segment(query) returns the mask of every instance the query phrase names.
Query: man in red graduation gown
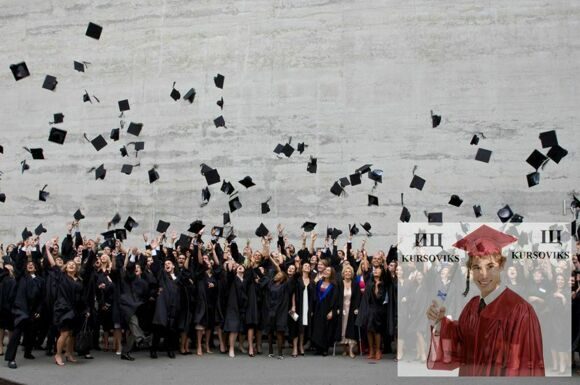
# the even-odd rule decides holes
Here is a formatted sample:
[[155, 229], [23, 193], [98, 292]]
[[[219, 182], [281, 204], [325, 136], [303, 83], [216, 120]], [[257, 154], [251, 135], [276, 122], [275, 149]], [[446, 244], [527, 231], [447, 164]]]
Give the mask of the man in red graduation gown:
[[515, 241], [516, 238], [483, 225], [452, 246], [468, 251], [467, 265], [468, 269], [466, 296], [469, 290], [469, 274], [473, 274], [473, 280], [480, 291], [480, 295], [473, 297], [464, 307], [458, 320], [451, 320], [446, 317], [444, 308], [434, 301], [427, 311], [427, 317], [436, 324], [432, 329], [430, 349], [427, 363], [428, 369], [443, 370], [451, 370], [459, 368], [459, 376], [545, 376], [540, 324], [532, 306], [516, 293], [500, 283], [500, 273], [503, 269], [506, 258], [500, 253], [503, 247]]

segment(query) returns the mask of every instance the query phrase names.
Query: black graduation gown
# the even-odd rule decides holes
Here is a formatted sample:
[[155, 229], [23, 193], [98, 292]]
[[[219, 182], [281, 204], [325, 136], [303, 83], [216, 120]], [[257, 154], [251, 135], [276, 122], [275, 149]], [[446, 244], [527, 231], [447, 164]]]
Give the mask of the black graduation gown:
[[219, 305], [218, 307], [219, 292], [218, 284], [220, 268], [213, 268], [213, 273], [210, 277], [205, 271], [198, 272], [196, 282], [196, 303], [194, 317], [193, 318], [195, 325], [199, 325], [209, 329], [213, 328], [219, 318]]
[[348, 317], [347, 325], [345, 333], [345, 338], [356, 340], [360, 339], [357, 325], [356, 324], [357, 315], [355, 314], [355, 310], [358, 310], [360, 306], [361, 296], [360, 287], [356, 281], [351, 281], [351, 293], [350, 306], [347, 315], [343, 315], [344, 295], [344, 283], [342, 280], [337, 283], [337, 306], [338, 310], [336, 314], [336, 330], [335, 341], [338, 342], [342, 340], [342, 329], [343, 317], [347, 316]]
[[17, 327], [22, 322], [33, 318], [36, 313], [40, 314], [43, 302], [43, 296], [44, 284], [43, 279], [37, 276], [34, 278], [27, 274], [19, 280], [13, 307], [12, 311], [14, 316], [14, 326]]
[[66, 328], [77, 332], [81, 326], [81, 318], [88, 309], [86, 306], [83, 296], [83, 286], [80, 279], [75, 280], [67, 275], [68, 274], [64, 273], [60, 282], [54, 307], [54, 311], [53, 315], [54, 323], [59, 329]]
[[246, 285], [246, 281], [242, 281], [233, 271], [228, 273], [228, 282], [229, 286], [228, 290], [227, 303], [225, 314], [224, 331], [229, 332], [243, 332], [245, 324], [245, 313], [247, 304]]
[[396, 277], [393, 277], [388, 273], [386, 283], [387, 297], [386, 312], [387, 310], [386, 326], [386, 330], [387, 336], [394, 337], [397, 332], [397, 328], [398, 308], [397, 299], [398, 281]]
[[151, 332], [153, 327], [152, 323], [155, 312], [158, 289], [159, 288], [157, 279], [155, 274], [150, 270], [143, 268], [142, 280], [146, 283], [146, 300], [144, 304], [138, 308], [137, 313], [139, 320], [140, 327], [146, 332]]
[[17, 287], [15, 278], [11, 276], [5, 269], [0, 272], [0, 328], [2, 329], [13, 330], [14, 324], [14, 317], [12, 313], [12, 309], [16, 294], [16, 287]]
[[[297, 321], [299, 327], [299, 331], [309, 332], [305, 336], [309, 339], [311, 329], [312, 321], [312, 317], [314, 312], [316, 300], [316, 286], [313, 280], [311, 278], [307, 288], [308, 298], [308, 314], [303, 314], [304, 294], [305, 284], [301, 275], [296, 281], [295, 290], [295, 300], [296, 312], [299, 317]], [[307, 317], [308, 323], [306, 329], [303, 324], [303, 317]]]
[[121, 286], [121, 292], [119, 301], [119, 305], [122, 321], [123, 319], [124, 324], [128, 325], [130, 318], [136, 314], [138, 308], [145, 303], [148, 297], [148, 285], [146, 281], [141, 278], [136, 277], [135, 272], [135, 264], [129, 263], [122, 277]]
[[261, 324], [261, 288], [256, 281], [260, 277], [258, 269], [247, 268], [244, 275], [244, 282], [246, 282], [246, 294], [245, 317], [245, 326], [248, 328], [255, 328]]
[[285, 332], [287, 331], [287, 327], [289, 304], [289, 286], [288, 282], [280, 283], [276, 283], [268, 276], [263, 276], [260, 282], [265, 294], [263, 306], [264, 306], [264, 316], [265, 316], [263, 329], [264, 333], [275, 332], [273, 331]]
[[[97, 298], [99, 313], [99, 319], [104, 331], [109, 331], [113, 329], [115, 323], [120, 324], [120, 313], [118, 310], [118, 304], [116, 304], [115, 295], [115, 284], [112, 279], [114, 278], [111, 274], [100, 271], [96, 274]], [[104, 285], [104, 288], [99, 288], [100, 285]], [[113, 310], [117, 307], [117, 311]]]
[[[298, 337], [300, 329], [299, 324], [300, 319], [298, 318], [294, 320], [287, 311], [288, 338], [291, 342], [293, 338]], [[296, 292], [297, 280], [298, 278], [296, 273], [294, 276], [288, 279], [288, 288], [287, 292], [288, 300], [288, 309], [290, 309], [292, 305], [292, 298]]]
[[[334, 342], [336, 331], [336, 316], [338, 308], [337, 293], [337, 289], [335, 284], [330, 284], [325, 291], [321, 291], [322, 279], [316, 285], [315, 303], [312, 321], [312, 330], [311, 341], [319, 351], [326, 352], [328, 349]], [[332, 312], [333, 316], [331, 320], [326, 319], [329, 312]]]
[[163, 271], [159, 275], [158, 280], [160, 292], [157, 299], [155, 311], [153, 319], [153, 325], [161, 326], [169, 330], [176, 330], [177, 326], [177, 319], [179, 312], [180, 300], [181, 302], [180, 295], [181, 289], [179, 285], [179, 278], [176, 274], [176, 279], [173, 279], [167, 272]]
[[193, 318], [195, 306], [195, 300], [194, 302], [196, 288], [194, 283], [193, 276], [189, 270], [184, 268], [179, 269], [180, 283], [180, 303], [177, 328], [182, 331], [189, 331]]
[[383, 333], [386, 326], [386, 307], [384, 303], [386, 292], [386, 288], [384, 283], [381, 283], [377, 293], [375, 295], [375, 284], [374, 280], [370, 280], [366, 285], [365, 292], [362, 299], [357, 322], [357, 326], [365, 327], [368, 332]]

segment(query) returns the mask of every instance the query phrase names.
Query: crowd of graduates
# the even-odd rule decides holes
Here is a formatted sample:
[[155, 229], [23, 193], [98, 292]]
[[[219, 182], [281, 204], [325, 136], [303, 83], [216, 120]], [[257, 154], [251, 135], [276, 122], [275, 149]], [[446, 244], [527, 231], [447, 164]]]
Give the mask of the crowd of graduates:
[[397, 255], [395, 247], [386, 255], [382, 250], [368, 256], [364, 241], [354, 250], [351, 235], [343, 248], [338, 247], [336, 238], [328, 236], [317, 246], [318, 234], [303, 232], [300, 248], [290, 244], [282, 226], [278, 226], [277, 239], [269, 233], [259, 238], [262, 247], [253, 250], [249, 240], [240, 248], [233, 237], [221, 238], [219, 231], [201, 229], [191, 237], [162, 234], [152, 239], [143, 234], [145, 248], [125, 248], [121, 239], [89, 239], [81, 234], [79, 225], [76, 221], [68, 225], [68, 231], [61, 243], [57, 237], [41, 241], [41, 235], [23, 234], [23, 241], [0, 247], [0, 352], [10, 368], [16, 368], [17, 349], [23, 344], [24, 359], [34, 359], [37, 350], [42, 350], [60, 366], [92, 357], [91, 350], [110, 351], [126, 361], [134, 361], [134, 351], [146, 351], [153, 360], [161, 350], [174, 359], [176, 354], [201, 356], [218, 351], [230, 357], [243, 353], [252, 357], [262, 354], [283, 360], [285, 351], [295, 358], [309, 354], [325, 356], [330, 352], [352, 357], [364, 354], [371, 360], [381, 360], [383, 352], [391, 352], [396, 334], [396, 285]]

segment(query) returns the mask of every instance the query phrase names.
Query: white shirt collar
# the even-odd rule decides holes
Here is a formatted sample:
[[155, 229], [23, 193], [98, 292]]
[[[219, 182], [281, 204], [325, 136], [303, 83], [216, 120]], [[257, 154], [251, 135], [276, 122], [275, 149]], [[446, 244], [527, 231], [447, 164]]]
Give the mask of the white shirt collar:
[[486, 305], [490, 304], [498, 298], [504, 291], [508, 287], [503, 284], [499, 284], [494, 290], [485, 297], [481, 297], [484, 299]]

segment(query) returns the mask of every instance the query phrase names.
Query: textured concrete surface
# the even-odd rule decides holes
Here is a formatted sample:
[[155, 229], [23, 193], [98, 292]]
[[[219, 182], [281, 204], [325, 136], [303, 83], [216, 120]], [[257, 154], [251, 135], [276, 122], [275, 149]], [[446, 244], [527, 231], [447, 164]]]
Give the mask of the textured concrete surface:
[[[327, 224], [346, 228], [347, 223], [370, 221], [376, 234], [369, 242], [372, 249], [394, 243], [402, 191], [414, 220], [425, 221], [423, 211], [444, 211], [444, 221], [473, 219], [472, 204], [481, 203], [485, 221], [496, 220], [495, 212], [507, 203], [527, 221], [568, 221], [561, 208], [570, 191], [579, 187], [579, 174], [572, 164], [578, 160], [578, 84], [580, 69], [580, 4], [575, 1], [522, 0], [499, 3], [464, 1], [329, 1], [307, 0], [197, 1], [76, 1], [4, 0], [0, 16], [3, 41], [0, 51], [0, 97], [2, 113], [0, 168], [0, 191], [7, 194], [7, 202], [0, 205], [0, 239], [17, 238], [24, 226], [35, 227], [41, 220], [51, 233], [64, 234], [64, 223], [79, 206], [87, 216], [83, 228], [101, 231], [115, 212], [133, 216], [141, 225], [137, 232], [153, 230], [158, 218], [172, 222], [171, 230], [183, 231], [196, 217], [217, 225], [227, 207], [227, 198], [215, 184], [209, 206], [199, 208], [204, 180], [199, 171], [200, 162], [218, 168], [221, 177], [234, 182], [249, 174], [258, 185], [248, 190], [236, 183], [244, 207], [231, 216], [241, 238], [250, 236], [261, 220], [271, 229], [281, 220], [295, 239], [304, 220], [317, 221], [322, 232]], [[131, 108], [122, 119], [145, 124], [140, 139], [147, 142], [139, 157], [140, 166], [129, 176], [121, 174], [120, 145], [136, 140], [123, 129], [120, 140], [97, 153], [83, 138], [83, 132], [92, 138], [119, 126], [118, 100], [129, 99]], [[528, 190], [525, 175], [534, 170], [524, 161], [535, 148], [541, 149], [538, 133], [556, 128], [560, 145], [570, 152], [558, 165], [550, 161], [542, 172], [541, 184]], [[365, 177], [361, 186], [347, 187], [348, 197], [336, 198], [328, 192], [333, 182], [367, 162], [384, 171], [383, 182], [373, 192], [380, 198], [380, 207], [367, 207], [367, 195], [374, 185]], [[46, 142], [53, 113], [64, 112], [65, 122], [56, 126], [69, 131], [64, 146]], [[279, 160], [271, 151], [292, 136], [292, 143], [307, 142], [306, 152]], [[473, 133], [486, 133], [479, 146], [494, 151], [489, 165], [473, 160], [477, 147], [468, 145]], [[191, 86], [198, 92], [194, 103], [174, 102], [169, 96], [173, 82], [183, 95]], [[32, 76], [15, 83], [8, 66], [25, 60]], [[427, 182], [422, 192], [409, 189], [413, 166]], [[84, 36], [89, 20], [105, 28], [99, 41]], [[44, 147], [46, 160], [34, 162], [22, 147]], [[40, 88], [46, 74], [55, 75], [59, 82], [55, 92]], [[103, 163], [109, 172], [103, 182], [86, 171]], [[157, 164], [161, 179], [150, 186], [146, 170]], [[430, 124], [430, 109], [444, 116], [440, 127], [433, 129]], [[318, 157], [318, 174], [306, 173], [309, 155]], [[73, 60], [91, 62], [85, 73], [73, 71]], [[38, 202], [36, 193], [48, 183], [49, 202]], [[212, 79], [218, 72], [225, 75], [224, 90], [216, 89]], [[460, 209], [447, 204], [451, 193], [465, 199]], [[261, 215], [259, 203], [272, 196], [270, 214]], [[213, 119], [223, 113], [228, 128], [214, 128]], [[85, 89], [101, 103], [82, 103]], [[31, 169], [21, 175], [20, 161], [27, 158]], [[223, 96], [224, 112], [214, 103]]]

